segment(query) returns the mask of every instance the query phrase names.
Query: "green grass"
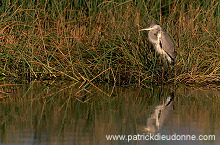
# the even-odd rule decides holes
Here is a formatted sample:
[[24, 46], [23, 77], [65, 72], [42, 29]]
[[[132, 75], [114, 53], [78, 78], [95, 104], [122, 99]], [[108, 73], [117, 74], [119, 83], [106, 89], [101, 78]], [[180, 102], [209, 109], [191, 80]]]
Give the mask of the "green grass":
[[219, 82], [220, 72], [220, 49], [219, 32], [220, 28], [219, 19], [219, 3], [217, 0], [207, 1], [201, 0], [196, 2], [191, 0], [157, 1], [107, 1], [95, 0], [88, 2], [76, 1], [72, 2], [63, 0], [57, 1], [47, 1], [43, 0], [39, 1], [2, 1], [0, 9], [0, 70], [1, 76], [8, 77], [12, 76], [21, 79], [68, 79], [76, 81], [94, 81], [115, 82], [120, 84], [157, 82], [161, 80], [161, 76], [163, 64], [162, 58], [156, 54], [152, 46], [147, 39], [147, 32], [138, 32], [138, 29], [145, 27], [154, 20], [160, 23], [173, 39], [176, 47], [177, 54], [177, 62], [175, 66], [175, 77], [169, 73], [170, 68], [164, 68], [169, 72], [166, 76], [168, 82], [175, 80], [175, 81], [183, 83]]

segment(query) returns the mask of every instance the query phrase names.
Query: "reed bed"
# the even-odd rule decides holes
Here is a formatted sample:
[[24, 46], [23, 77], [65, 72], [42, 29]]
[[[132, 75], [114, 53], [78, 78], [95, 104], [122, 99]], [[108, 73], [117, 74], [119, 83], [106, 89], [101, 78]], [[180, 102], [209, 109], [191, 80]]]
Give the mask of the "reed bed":
[[[80, 0], [76, 1], [56, 0], [51, 1], [43, 0], [39, 1], [16, 0], [12, 1], [1, 1], [0, 14], [0, 75], [2, 79], [12, 77], [19, 79], [66, 79], [75, 81], [94, 82], [103, 82], [123, 84], [137, 83], [141, 84], [148, 83], [161, 82], [162, 69], [165, 68], [165, 82], [198, 83], [220, 83], [220, 62], [219, 15], [220, 9], [218, 0], [206, 1], [181, 0], [167, 1], [161, 0], [155, 1], [151, 0], [147, 1], [125, 1], [127, 0], [112, 1], [96, 0], [84, 2]], [[147, 39], [147, 32], [138, 33], [138, 29], [145, 27], [154, 20], [160, 23], [173, 39], [176, 47], [177, 55], [177, 60], [173, 69], [164, 64], [162, 58], [156, 54], [152, 46]]]

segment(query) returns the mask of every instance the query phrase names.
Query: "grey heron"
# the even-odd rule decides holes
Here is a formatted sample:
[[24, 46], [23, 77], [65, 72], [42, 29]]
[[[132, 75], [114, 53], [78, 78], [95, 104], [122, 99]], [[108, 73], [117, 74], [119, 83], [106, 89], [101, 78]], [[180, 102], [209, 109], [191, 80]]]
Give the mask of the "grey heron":
[[161, 26], [155, 23], [151, 23], [149, 27], [142, 29], [138, 30], [141, 31], [147, 30], [149, 31], [148, 36], [149, 41], [152, 43], [154, 48], [155, 48], [156, 52], [160, 54], [167, 59], [170, 64], [173, 65], [174, 65], [175, 55], [175, 50], [174, 52], [175, 47], [173, 43], [173, 42], [168, 34], [163, 30], [162, 30]]

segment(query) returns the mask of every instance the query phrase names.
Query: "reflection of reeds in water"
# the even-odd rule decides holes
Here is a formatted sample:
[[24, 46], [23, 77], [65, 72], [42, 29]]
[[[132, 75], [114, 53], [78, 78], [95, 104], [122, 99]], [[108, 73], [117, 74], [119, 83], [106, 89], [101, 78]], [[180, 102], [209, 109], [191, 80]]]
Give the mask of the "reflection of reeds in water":
[[[219, 2], [215, 0], [210, 3], [207, 1], [173, 1], [169, 3], [150, 1], [126, 1], [122, 2], [104, 1], [98, 1], [82, 2], [76, 1], [72, 2], [62, 0], [54, 3], [42, 2], [18, 1], [10, 3], [6, 2], [2, 2], [1, 10], [0, 47], [1, 60], [0, 63], [0, 73], [9, 76], [46, 79], [52, 79], [56, 78], [76, 80], [90, 80], [101, 74], [95, 80], [112, 82], [114, 78], [110, 69], [112, 69], [118, 83], [124, 83], [135, 82], [143, 83], [161, 80], [162, 63], [160, 57], [156, 56], [154, 51], [144, 35], [140, 34], [137, 30], [148, 25], [155, 18], [162, 26], [173, 38], [178, 52], [176, 67], [176, 80], [180, 82], [219, 82], [219, 41], [218, 28]], [[166, 78], [171, 79], [173, 76], [168, 74]]]
[[195, 129], [205, 128], [207, 128], [201, 131], [201, 134], [215, 134], [220, 129], [219, 118], [219, 110], [220, 112], [219, 103], [220, 103], [219, 96], [220, 96], [219, 91], [203, 90], [189, 89], [185, 89], [183, 90], [179, 90], [178, 97], [177, 95], [178, 98], [175, 103], [176, 109], [178, 114], [181, 114], [175, 119], [175, 123], [179, 126], [191, 126], [191, 128], [197, 128]]
[[[34, 83], [28, 85], [8, 86], [4, 88], [4, 92], [15, 92], [6, 99], [1, 100], [0, 110], [1, 122], [0, 134], [3, 142], [14, 143], [18, 140], [24, 138], [32, 138], [36, 142], [49, 143], [53, 144], [58, 142], [61, 144], [73, 143], [78, 144], [88, 144], [92, 142], [95, 144], [110, 144], [105, 137], [106, 134], [129, 134], [134, 135], [138, 133], [137, 129], [139, 125], [146, 125], [146, 121], [156, 106], [161, 103], [160, 95], [169, 96], [169, 90], [163, 88], [163, 93], [161, 93], [161, 88], [152, 86], [152, 89], [138, 88], [133, 87], [125, 88], [116, 88], [110, 97], [95, 88], [90, 88], [90, 93], [80, 95], [89, 95], [85, 98], [89, 100], [85, 102], [79, 101], [75, 98], [79, 97], [78, 91], [78, 87], [71, 87], [62, 83], [57, 82], [53, 85]], [[209, 93], [191, 93], [181, 88], [175, 92], [175, 115], [170, 121], [170, 131], [174, 127], [184, 127], [187, 129], [189, 124], [193, 122], [195, 127], [199, 128], [201, 130], [210, 130], [210, 128], [219, 128], [219, 95], [217, 92]], [[113, 88], [103, 87], [103, 91], [107, 92], [111, 92]], [[10, 140], [13, 136], [14, 141]], [[164, 104], [170, 104], [165, 101]]]

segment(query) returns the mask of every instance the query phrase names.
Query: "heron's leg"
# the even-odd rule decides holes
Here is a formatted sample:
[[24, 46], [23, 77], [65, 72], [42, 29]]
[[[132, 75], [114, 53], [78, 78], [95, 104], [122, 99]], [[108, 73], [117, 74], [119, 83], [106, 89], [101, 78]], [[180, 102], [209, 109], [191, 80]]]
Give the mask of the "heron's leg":
[[168, 65], [169, 62], [165, 59], [163, 59], [162, 73], [162, 76], [163, 82], [167, 81], [168, 77], [169, 76], [166, 76], [170, 74], [169, 70], [170, 72], [169, 67], [169, 63]]
[[165, 72], [164, 65], [163, 63], [162, 70], [162, 83], [164, 83], [165, 79]]
[[174, 65], [169, 65], [168, 68], [168, 73], [172, 79], [173, 78], [175, 77], [175, 72]]

